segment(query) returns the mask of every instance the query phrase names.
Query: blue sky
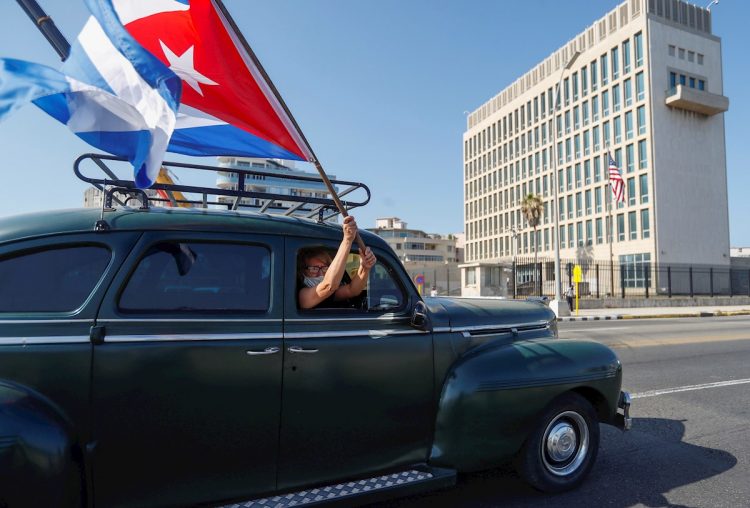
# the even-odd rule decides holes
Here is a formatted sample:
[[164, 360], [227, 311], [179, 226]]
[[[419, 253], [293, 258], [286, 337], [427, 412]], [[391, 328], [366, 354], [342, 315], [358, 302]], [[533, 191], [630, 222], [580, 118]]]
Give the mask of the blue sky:
[[[361, 227], [372, 227], [376, 217], [397, 215], [416, 228], [441, 234], [463, 231], [461, 139], [466, 126], [465, 112], [473, 110], [621, 2], [613, 0], [528, 0], [524, 1], [392, 0], [365, 1], [337, 0], [224, 0], [229, 9], [287, 103], [326, 170], [337, 177], [365, 182], [372, 190], [371, 204], [354, 212]], [[72, 162], [78, 154], [92, 150], [65, 128], [30, 104], [0, 123], [0, 172], [0, 216], [42, 209], [80, 206], [85, 185], [72, 175]], [[730, 99], [730, 110], [725, 114], [731, 246], [750, 246], [750, 201], [745, 196], [750, 183], [747, 145], [750, 98], [745, 90], [750, 74], [748, 63], [750, 3], [742, 0], [723, 0], [713, 7], [715, 32], [723, 41], [725, 95]], [[0, 56], [19, 58], [58, 66], [56, 55], [15, 2], [7, 0], [0, 4]], [[69, 40], [74, 39], [87, 17], [83, 1], [38, 0]]]

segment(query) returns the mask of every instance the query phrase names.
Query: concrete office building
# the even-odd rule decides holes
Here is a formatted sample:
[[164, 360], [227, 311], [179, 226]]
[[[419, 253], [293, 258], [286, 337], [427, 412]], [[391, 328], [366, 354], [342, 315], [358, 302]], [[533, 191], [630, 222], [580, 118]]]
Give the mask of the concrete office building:
[[[532, 256], [536, 244], [540, 258], [554, 258], [554, 213], [558, 212], [561, 258], [612, 261], [617, 265], [666, 264], [679, 263], [729, 265], [729, 242], [724, 117], [729, 101], [723, 94], [721, 42], [711, 31], [711, 11], [679, 0], [626, 0], [469, 115], [463, 140], [466, 255], [464, 284], [469, 286], [468, 294], [478, 294], [483, 267], [512, 262], [514, 255]], [[544, 215], [535, 235], [521, 214], [521, 199], [531, 192], [543, 198]], [[625, 183], [625, 202], [610, 209], [611, 193], [608, 183], [608, 150], [619, 166]], [[562, 77], [558, 111], [553, 111], [557, 86]], [[609, 215], [614, 225], [610, 254]]]

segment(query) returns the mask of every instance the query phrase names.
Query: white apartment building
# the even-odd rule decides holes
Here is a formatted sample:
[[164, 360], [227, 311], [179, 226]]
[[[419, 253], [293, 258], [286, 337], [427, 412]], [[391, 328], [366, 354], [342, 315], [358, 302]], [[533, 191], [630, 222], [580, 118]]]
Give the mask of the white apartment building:
[[[679, 0], [626, 0], [470, 114], [463, 138], [466, 261], [464, 282], [484, 280], [481, 267], [511, 262], [516, 256], [532, 256], [537, 245], [539, 258], [553, 258], [555, 234], [559, 234], [562, 259], [610, 260], [621, 265], [688, 263], [718, 265], [729, 265], [729, 239], [724, 118], [729, 102], [723, 95], [721, 40], [711, 32], [711, 11]], [[610, 208], [611, 192], [608, 182], [608, 151], [619, 166], [625, 183], [625, 203]], [[529, 193], [543, 198], [544, 214], [535, 235], [521, 214], [521, 201]], [[555, 112], [555, 92], [561, 79], [562, 86]], [[554, 213], [559, 213], [559, 230], [554, 229]], [[614, 227], [610, 245], [610, 216]]]
[[[284, 161], [273, 159], [238, 157], [218, 157], [219, 166], [227, 169], [227, 172], [219, 172], [217, 179], [217, 187], [227, 189], [237, 189], [238, 181], [237, 173], [230, 172], [231, 168], [260, 171], [268, 175], [254, 175], [245, 182], [245, 191], [268, 193], [278, 195], [280, 199], [270, 202], [266, 199], [256, 198], [242, 198], [241, 203], [263, 211], [267, 210], [277, 213], [288, 211], [295, 216], [310, 216], [309, 205], [304, 208], [291, 210], [299, 203], [292, 201], [285, 201], [282, 196], [300, 196], [331, 199], [327, 189], [318, 174], [297, 169], [292, 161]], [[297, 177], [314, 178], [318, 181], [305, 182], [283, 178], [284, 175]], [[233, 202], [234, 198], [220, 196], [217, 201], [225, 203]], [[335, 175], [327, 175], [331, 179], [336, 179]], [[337, 221], [338, 215], [330, 220]], [[338, 188], [334, 186], [338, 193]]]

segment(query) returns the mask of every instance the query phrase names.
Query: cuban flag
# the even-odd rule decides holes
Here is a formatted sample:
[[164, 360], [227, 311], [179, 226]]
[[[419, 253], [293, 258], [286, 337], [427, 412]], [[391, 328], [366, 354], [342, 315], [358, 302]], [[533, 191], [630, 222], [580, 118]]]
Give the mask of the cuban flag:
[[229, 155], [286, 159], [314, 162], [314, 155], [255, 56], [244, 41], [220, 2], [215, 0], [112, 0], [120, 21], [137, 41], [182, 79], [182, 99], [179, 107], [176, 126], [168, 147], [168, 151], [196, 156]]
[[121, 24], [110, 0], [85, 0], [92, 14], [79, 35], [60, 71], [39, 64], [11, 59], [0, 59], [0, 120], [22, 105], [30, 101], [67, 126], [78, 136], [93, 146], [113, 154], [127, 158], [133, 164], [135, 184], [141, 188], [148, 188], [157, 177], [162, 160], [177, 121], [177, 111], [182, 85], [179, 77], [138, 43]]

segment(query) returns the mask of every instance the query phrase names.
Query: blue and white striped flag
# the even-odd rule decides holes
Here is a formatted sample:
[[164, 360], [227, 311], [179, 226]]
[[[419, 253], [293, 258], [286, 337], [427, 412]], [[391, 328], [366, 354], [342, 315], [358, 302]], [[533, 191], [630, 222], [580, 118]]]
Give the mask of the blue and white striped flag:
[[123, 27], [110, 0], [85, 0], [92, 15], [79, 35], [60, 71], [38, 64], [11, 59], [0, 59], [0, 120], [19, 107], [30, 101], [67, 126], [82, 139], [93, 146], [118, 156], [126, 157], [133, 165], [136, 185], [141, 188], [150, 187], [156, 178], [176, 122], [176, 115], [181, 93], [181, 79], [172, 71], [141, 46]]

